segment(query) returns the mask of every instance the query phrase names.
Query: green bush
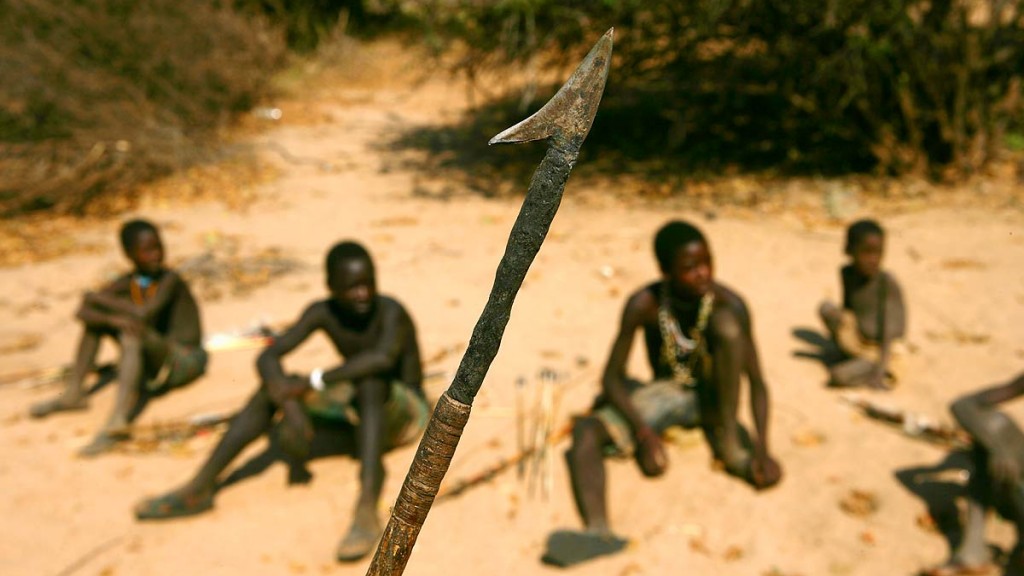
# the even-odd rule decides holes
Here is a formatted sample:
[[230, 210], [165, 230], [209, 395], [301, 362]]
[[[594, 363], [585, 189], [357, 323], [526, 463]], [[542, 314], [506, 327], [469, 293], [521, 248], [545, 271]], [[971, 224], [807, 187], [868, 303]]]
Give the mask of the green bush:
[[282, 42], [276, 33], [259, 19], [242, 15], [218, 3], [197, 0], [5, 0], [0, 9], [0, 125], [0, 215], [6, 216], [31, 210], [52, 209], [68, 212], [81, 211], [97, 194], [126, 189], [200, 160], [206, 144], [235, 113], [246, 110], [267, 92], [269, 76], [282, 61]]
[[471, 79], [486, 67], [539, 57], [542, 65], [565, 68], [609, 26], [617, 27], [616, 51], [606, 98], [588, 145], [632, 159], [668, 158], [678, 170], [769, 169], [819, 173], [874, 171], [884, 173], [967, 174], [983, 166], [1000, 151], [1007, 127], [1021, 118], [1020, 80], [1024, 70], [1024, 17], [1021, 3], [1002, 0], [791, 0], [696, 0], [685, 2], [670, 0], [411, 0], [405, 9], [426, 23], [430, 40], [440, 47], [457, 40], [469, 54], [457, 64]]

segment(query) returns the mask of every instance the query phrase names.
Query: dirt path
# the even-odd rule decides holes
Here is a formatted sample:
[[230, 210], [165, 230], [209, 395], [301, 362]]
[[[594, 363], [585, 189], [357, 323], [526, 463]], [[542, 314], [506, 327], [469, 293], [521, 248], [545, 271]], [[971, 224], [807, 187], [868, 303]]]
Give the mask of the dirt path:
[[[649, 242], [656, 227], [670, 217], [693, 218], [710, 236], [719, 278], [748, 297], [772, 395], [772, 447], [785, 466], [786, 480], [776, 489], [761, 495], [711, 469], [708, 451], [699, 439], [686, 434], [670, 447], [671, 469], [663, 479], [648, 482], [626, 462], [610, 465], [610, 499], [615, 527], [637, 540], [625, 554], [577, 569], [578, 574], [850, 575], [908, 574], [947, 555], [945, 538], [918, 525], [926, 505], [893, 475], [900, 470], [938, 463], [945, 452], [858, 417], [823, 386], [822, 367], [795, 353], [810, 348], [792, 335], [796, 328], [818, 329], [814, 310], [821, 297], [836, 296], [842, 228], [786, 216], [760, 217], [750, 211], [709, 217], [658, 204], [595, 198], [574, 182], [517, 303], [503, 344], [453, 465], [450, 476], [468, 475], [514, 450], [512, 407], [515, 380], [549, 367], [569, 374], [558, 419], [588, 406], [626, 294], [656, 275]], [[337, 83], [300, 100], [283, 103], [280, 125], [255, 136], [282, 177], [259, 188], [258, 199], [241, 212], [210, 203], [175, 207], [150, 203], [139, 211], [164, 226], [172, 262], [199, 254], [212, 238], [238, 237], [246, 254], [275, 246], [305, 267], [246, 295], [204, 302], [204, 322], [208, 331], [242, 327], [259, 318], [289, 322], [309, 300], [323, 295], [321, 260], [328, 245], [346, 236], [363, 240], [377, 257], [381, 289], [404, 300], [416, 316], [426, 357], [465, 342], [477, 317], [518, 203], [459, 195], [447, 202], [413, 195], [418, 178], [375, 145], [393, 131], [453, 118], [465, 103], [463, 90], [442, 75], [415, 86], [366, 79]], [[109, 388], [94, 395], [92, 411], [36, 422], [25, 418], [27, 405], [51, 391], [0, 387], [0, 485], [8, 511], [0, 524], [0, 575], [363, 574], [366, 563], [338, 567], [331, 558], [356, 499], [356, 464], [348, 458], [314, 460], [312, 484], [289, 487], [281, 464], [223, 490], [212, 513], [192, 520], [146, 525], [134, 524], [129, 510], [136, 500], [183, 482], [210, 449], [212, 437], [197, 438], [180, 450], [79, 461], [72, 456], [104, 418], [114, 396]], [[1007, 378], [1024, 366], [1024, 216], [1019, 212], [942, 206], [884, 218], [891, 232], [887, 264], [903, 282], [910, 306], [911, 378], [885, 400], [945, 419], [948, 400], [964, 391]], [[555, 458], [552, 499], [531, 498], [513, 473], [433, 509], [407, 573], [411, 575], [550, 573], [537, 560], [549, 530], [577, 525], [560, 456]], [[80, 293], [122, 265], [114, 240], [117, 221], [73, 233], [106, 249], [0, 271], [0, 345], [34, 335], [43, 338], [36, 347], [0, 354], [0, 372], [60, 364], [68, 360], [79, 330], [70, 320]], [[237, 407], [254, 388], [254, 351], [218, 352], [202, 382], [150, 406], [142, 423]], [[407, 448], [388, 455], [384, 504], [392, 503], [414, 450]], [[332, 362], [331, 352], [319, 341], [296, 352], [288, 365], [301, 371]], [[877, 496], [878, 510], [862, 518], [842, 512], [839, 503], [853, 489]], [[1006, 548], [1013, 530], [1000, 522], [990, 530], [990, 541]], [[454, 370], [459, 354], [449, 354], [431, 368]], [[444, 382], [433, 381], [429, 392], [439, 394]], [[241, 462], [263, 451], [257, 444]]]

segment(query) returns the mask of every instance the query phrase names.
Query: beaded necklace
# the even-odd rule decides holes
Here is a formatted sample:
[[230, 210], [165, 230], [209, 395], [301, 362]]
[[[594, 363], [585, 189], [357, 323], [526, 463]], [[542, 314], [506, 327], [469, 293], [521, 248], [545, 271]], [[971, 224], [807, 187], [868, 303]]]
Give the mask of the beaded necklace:
[[134, 304], [141, 306], [155, 295], [158, 287], [158, 282], [147, 276], [138, 275], [134, 275], [130, 283], [130, 292], [131, 298]]
[[660, 300], [658, 312], [659, 327], [662, 338], [661, 357], [671, 370], [673, 382], [685, 388], [692, 388], [697, 384], [693, 374], [693, 366], [704, 343], [704, 332], [707, 326], [714, 303], [714, 291], [708, 291], [701, 299], [696, 323], [691, 330], [689, 339], [683, 334], [678, 322], [669, 309], [669, 297], [667, 283], [661, 283]]

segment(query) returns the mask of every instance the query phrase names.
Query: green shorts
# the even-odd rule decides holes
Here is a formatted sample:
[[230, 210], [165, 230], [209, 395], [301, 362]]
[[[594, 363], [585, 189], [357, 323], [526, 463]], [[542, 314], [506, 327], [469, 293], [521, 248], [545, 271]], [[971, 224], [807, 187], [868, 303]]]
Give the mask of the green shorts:
[[[702, 428], [714, 458], [721, 461], [729, 473], [747, 479], [750, 475], [750, 456], [753, 445], [746, 429], [737, 423], [737, 433], [743, 449], [734, 462], [725, 462], [723, 447], [715, 431], [701, 424], [699, 399], [695, 388], [684, 388], [669, 380], [657, 380], [646, 385], [627, 379], [626, 386], [633, 404], [644, 423], [660, 434], [672, 427], [676, 426], [686, 429]], [[612, 457], [629, 458], [635, 456], [636, 444], [633, 430], [625, 416], [611, 404], [604, 402], [595, 407], [593, 416], [603, 424], [612, 441], [605, 449], [605, 454]]]
[[[633, 380], [627, 380], [626, 384], [631, 401], [644, 423], [660, 434], [670, 427], [679, 426], [692, 429], [700, 426], [700, 414], [696, 391], [689, 388], [685, 389], [671, 381], [665, 380], [657, 380], [645, 385]], [[613, 442], [605, 449], [606, 455], [627, 458], [634, 455], [636, 447], [632, 428], [624, 415], [610, 403], [602, 402], [594, 409], [593, 416], [603, 424]]]
[[161, 393], [187, 385], [197, 379], [205, 373], [208, 361], [208, 353], [200, 346], [191, 347], [171, 342], [163, 364], [155, 376], [146, 382], [146, 388], [152, 393]]
[[[390, 385], [390, 397], [384, 406], [385, 420], [385, 445], [388, 449], [411, 443], [421, 435], [430, 417], [430, 410], [426, 400], [401, 381], [392, 381]], [[323, 391], [310, 390], [303, 399], [306, 410], [311, 416], [336, 422], [342, 422], [357, 426], [360, 421], [356, 401], [356, 386], [351, 382], [346, 381], [333, 384]]]

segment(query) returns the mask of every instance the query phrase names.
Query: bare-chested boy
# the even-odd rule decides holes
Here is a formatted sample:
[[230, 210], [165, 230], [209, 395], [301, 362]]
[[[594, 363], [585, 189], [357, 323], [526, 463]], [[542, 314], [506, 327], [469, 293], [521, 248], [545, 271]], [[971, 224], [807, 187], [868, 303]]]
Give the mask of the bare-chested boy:
[[30, 412], [33, 417], [41, 418], [60, 411], [82, 410], [87, 406], [83, 382], [94, 367], [101, 340], [105, 335], [115, 339], [120, 346], [121, 354], [117, 372], [118, 391], [114, 409], [106, 424], [91, 443], [79, 451], [82, 456], [95, 456], [107, 450], [129, 434], [130, 421], [142, 394], [158, 395], [190, 383], [206, 372], [207, 355], [201, 346], [202, 334], [198, 307], [185, 280], [172, 270], [164, 267], [164, 248], [157, 228], [150, 222], [141, 219], [125, 222], [120, 231], [121, 245], [135, 268], [98, 291], [86, 293], [76, 316], [85, 327], [66, 387], [58, 397], [32, 405]]
[[845, 251], [852, 261], [840, 270], [843, 296], [842, 308], [830, 302], [821, 304], [819, 314], [845, 359], [830, 367], [830, 385], [839, 387], [864, 386], [881, 389], [888, 388], [899, 381], [899, 364], [903, 346], [902, 341], [906, 331], [906, 311], [900, 286], [891, 274], [881, 269], [885, 235], [880, 225], [872, 220], [859, 220], [848, 227]]
[[995, 409], [997, 405], [1024, 396], [1024, 372], [1009, 383], [993, 387], [962, 397], [952, 404], [952, 412], [957, 420], [973, 439], [974, 470], [971, 475], [967, 491], [967, 508], [963, 539], [948, 563], [925, 572], [934, 576], [947, 576], [985, 573], [983, 569], [991, 565], [991, 553], [985, 541], [985, 520], [988, 509], [994, 508], [1017, 526], [1017, 543], [1010, 555], [1005, 574], [1024, 575], [1024, 433], [1007, 415]]
[[[422, 368], [414, 323], [402, 305], [393, 298], [377, 294], [374, 265], [367, 251], [355, 242], [343, 242], [334, 246], [326, 257], [326, 276], [330, 297], [310, 304], [295, 324], [263, 351], [256, 362], [261, 384], [196, 475], [183, 486], [163, 496], [146, 500], [134, 508], [139, 520], [163, 519], [198, 514], [211, 509], [219, 475], [246, 446], [270, 430], [277, 414], [281, 415], [280, 439], [282, 446], [293, 456], [301, 458], [307, 456], [313, 431], [309, 415], [354, 426], [360, 463], [360, 493], [351, 528], [336, 552], [340, 561], [355, 560], [371, 552], [382, 530], [376, 509], [385, 475], [381, 457], [386, 449], [412, 441], [422, 432], [430, 413], [422, 391]], [[285, 375], [281, 359], [318, 331], [323, 331], [345, 361], [330, 369], [315, 369], [307, 376]]]
[[[714, 455], [728, 472], [759, 488], [769, 488], [781, 479], [781, 468], [769, 453], [767, 434], [769, 399], [752, 333], [750, 314], [741, 296], [714, 280], [709, 244], [699, 230], [686, 222], [673, 221], [658, 230], [653, 246], [663, 278], [638, 290], [628, 299], [603, 376], [601, 394], [591, 415], [577, 418], [573, 431], [573, 445], [566, 454], [578, 509], [590, 534], [612, 537], [606, 509], [604, 455], [635, 456], [644, 475], [655, 477], [664, 473], [668, 464], [660, 433], [670, 426], [702, 427]], [[642, 333], [654, 381], [646, 385], [626, 378], [626, 365], [637, 331]], [[737, 418], [742, 376], [749, 380], [751, 405], [757, 436], [752, 442]]]

